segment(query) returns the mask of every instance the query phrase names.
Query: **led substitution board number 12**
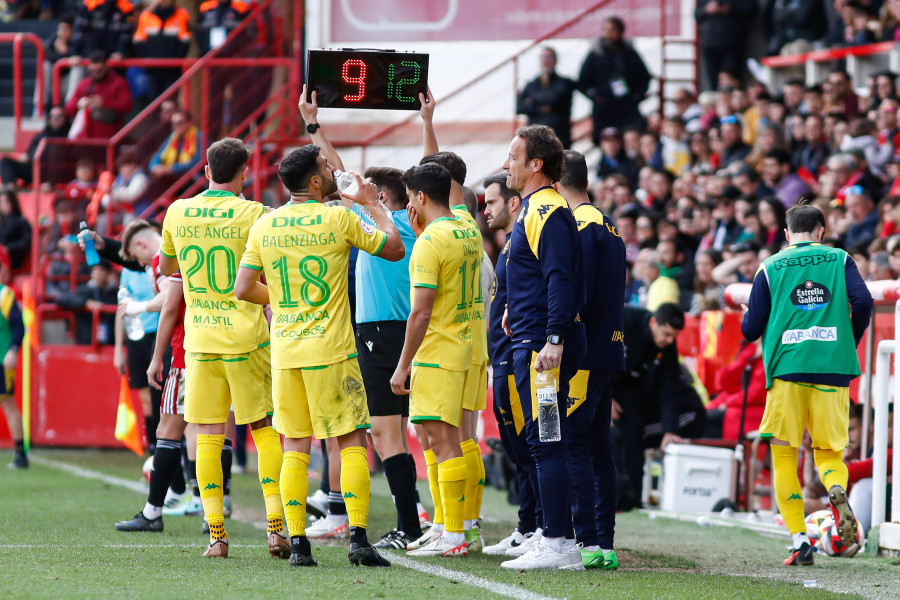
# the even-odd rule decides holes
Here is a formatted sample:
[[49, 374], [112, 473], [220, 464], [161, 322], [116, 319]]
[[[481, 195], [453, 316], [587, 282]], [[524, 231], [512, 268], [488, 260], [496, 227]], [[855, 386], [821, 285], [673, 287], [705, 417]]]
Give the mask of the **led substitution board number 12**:
[[377, 50], [309, 50], [307, 65], [307, 93], [317, 92], [318, 107], [383, 109], [396, 110], [420, 110], [418, 95], [427, 93], [428, 55], [411, 53]]

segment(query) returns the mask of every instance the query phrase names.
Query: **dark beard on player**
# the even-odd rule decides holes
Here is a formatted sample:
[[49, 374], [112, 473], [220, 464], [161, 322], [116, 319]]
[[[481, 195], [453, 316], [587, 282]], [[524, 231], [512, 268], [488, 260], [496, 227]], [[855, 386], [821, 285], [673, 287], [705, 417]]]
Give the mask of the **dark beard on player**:
[[334, 193], [338, 191], [338, 188], [332, 172], [331, 178], [323, 178], [322, 197], [325, 198]]

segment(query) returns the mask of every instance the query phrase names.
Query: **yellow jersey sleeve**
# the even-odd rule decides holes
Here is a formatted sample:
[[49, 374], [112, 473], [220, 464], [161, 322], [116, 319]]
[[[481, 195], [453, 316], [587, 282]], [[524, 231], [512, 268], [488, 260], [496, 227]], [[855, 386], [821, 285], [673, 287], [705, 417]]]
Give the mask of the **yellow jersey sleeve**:
[[176, 216], [178, 209], [178, 204], [182, 201], [176, 200], [169, 208], [164, 219], [162, 231], [162, 240], [160, 250], [161, 253], [170, 257], [176, 257], [176, 252], [173, 237], [174, 221], [176, 220]]
[[340, 214], [340, 222], [344, 237], [349, 244], [374, 256], [379, 254], [386, 241], [387, 234], [362, 221], [360, 217], [344, 207], [334, 207], [330, 209]]
[[262, 270], [263, 266], [260, 255], [259, 248], [259, 241], [261, 228], [260, 225], [264, 220], [258, 220], [251, 228], [248, 238], [246, 247], [240, 261], [240, 266], [250, 268], [256, 270]]
[[415, 242], [410, 260], [410, 279], [412, 288], [419, 287], [438, 288], [441, 270], [440, 259], [431, 234], [424, 233]]

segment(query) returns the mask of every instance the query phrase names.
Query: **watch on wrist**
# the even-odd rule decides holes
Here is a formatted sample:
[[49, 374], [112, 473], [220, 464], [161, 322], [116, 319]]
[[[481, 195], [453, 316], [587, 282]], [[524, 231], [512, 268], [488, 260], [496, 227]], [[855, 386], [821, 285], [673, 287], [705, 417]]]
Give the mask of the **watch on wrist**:
[[549, 334], [546, 339], [547, 342], [553, 345], [562, 345], [564, 341], [561, 335], [557, 334]]
[[306, 127], [307, 132], [312, 135], [316, 133], [316, 131], [322, 126], [318, 123], [309, 123]]

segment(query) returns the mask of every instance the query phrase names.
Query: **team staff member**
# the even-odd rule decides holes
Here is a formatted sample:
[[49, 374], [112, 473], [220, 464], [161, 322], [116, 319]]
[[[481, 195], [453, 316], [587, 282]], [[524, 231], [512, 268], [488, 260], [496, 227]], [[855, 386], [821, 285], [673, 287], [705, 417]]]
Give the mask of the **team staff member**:
[[770, 438], [773, 456], [774, 485], [778, 507], [793, 538], [793, 548], [784, 565], [813, 565], [813, 553], [805, 529], [802, 492], [797, 473], [797, 453], [805, 428], [810, 432], [816, 466], [829, 497], [841, 541], [846, 547], [855, 544], [858, 525], [847, 499], [848, 469], [840, 458], [848, 442], [849, 408], [849, 382], [860, 374], [856, 349], [870, 321], [873, 300], [852, 259], [845, 251], [821, 245], [827, 221], [820, 209], [808, 203], [809, 199], [803, 197], [787, 214], [788, 247], [764, 261], [755, 277], [742, 327], [743, 336], [751, 341], [761, 338], [768, 391], [765, 411], [760, 426], [760, 436]]
[[534, 461], [531, 457], [523, 435], [524, 424], [521, 403], [515, 387], [511, 341], [502, 328], [502, 319], [507, 303], [506, 265], [509, 252], [509, 239], [521, 206], [521, 198], [506, 186], [506, 176], [501, 174], [484, 179], [485, 217], [489, 228], [505, 232], [505, 242], [496, 263], [494, 280], [492, 285], [488, 340], [492, 366], [493, 386], [493, 408], [505, 454], [515, 466], [520, 500], [518, 512], [518, 525], [514, 532], [496, 544], [484, 548], [483, 553], [493, 555], [504, 555], [507, 550], [521, 548], [528, 540], [533, 538], [537, 525], [539, 510]]
[[[361, 189], [354, 199], [371, 212], [377, 229], [366, 224], [344, 207], [325, 207], [324, 198], [337, 191], [333, 167], [313, 143], [290, 152], [279, 164], [279, 178], [291, 194], [291, 203], [261, 219], [251, 231], [239, 271], [236, 292], [238, 297], [262, 306], [270, 304], [273, 315], [273, 393], [276, 429], [285, 436], [286, 453], [282, 470], [282, 495], [291, 538], [291, 565], [315, 565], [305, 533], [305, 509], [303, 503], [308, 491], [309, 452], [313, 433], [320, 439], [336, 438], [341, 457], [341, 487], [347, 507], [350, 532], [350, 563], [368, 566], [391, 566], [368, 542], [366, 530], [369, 509], [370, 479], [366, 452], [365, 432], [370, 426], [366, 396], [358, 363], [350, 315], [347, 273], [351, 246], [395, 262], [404, 257], [404, 246], [396, 227], [379, 205], [376, 187], [356, 176]], [[264, 271], [267, 285], [258, 281]]]
[[539, 437], [536, 393], [534, 383], [538, 373], [549, 370], [556, 379], [559, 414], [564, 436], [569, 382], [581, 363], [585, 349], [584, 327], [577, 319], [584, 300], [583, 268], [575, 221], [564, 199], [550, 186], [562, 177], [564, 165], [563, 146], [550, 128], [537, 125], [519, 129], [510, 144], [508, 157], [502, 166], [507, 172], [507, 186], [521, 195], [524, 204], [511, 234], [507, 273], [508, 309], [503, 324], [512, 341], [516, 388], [522, 403], [526, 439], [536, 467], [543, 518], [541, 540], [527, 554], [500, 565], [512, 569], [557, 568], [567, 566], [581, 566], [582, 557], [574, 542], [570, 496], [567, 492], [571, 483], [568, 455], [564, 441], [542, 442]]
[[[472, 326], [473, 346], [472, 364], [467, 371], [463, 394], [463, 409], [460, 427], [460, 444], [467, 470], [464, 515], [464, 528], [468, 552], [482, 551], [483, 544], [477, 524], [479, 518], [484, 488], [485, 470], [480, 448], [476, 440], [478, 412], [486, 408], [487, 375], [488, 357], [484, 294], [481, 289], [484, 255], [482, 234], [474, 217], [467, 208], [463, 197], [467, 166], [460, 156], [452, 152], [440, 152], [433, 126], [433, 114], [436, 103], [429, 89], [426, 97], [420, 94], [421, 107], [420, 111], [424, 124], [423, 134], [425, 155], [419, 164], [435, 163], [447, 168], [451, 175], [450, 207], [453, 214], [468, 224], [479, 249], [478, 255], [470, 257], [467, 272], [463, 277], [463, 284], [471, 287], [472, 293], [468, 301], [468, 318]], [[425, 448], [425, 457], [430, 469], [436, 468], [436, 459], [430, 448]]]
[[21, 412], [16, 404], [14, 396], [15, 372], [18, 351], [24, 338], [25, 331], [21, 308], [16, 300], [14, 290], [7, 285], [11, 276], [11, 262], [7, 250], [0, 245], [0, 351], [3, 357], [2, 362], [3, 379], [0, 383], [0, 406], [4, 412], [15, 447], [14, 459], [7, 467], [14, 469], [26, 469], [29, 464], [25, 447]]
[[[415, 462], [408, 448], [407, 423], [409, 412], [409, 396], [395, 394], [390, 388], [390, 378], [400, 357], [410, 309], [409, 260], [415, 240], [406, 212], [407, 199], [402, 170], [386, 167], [370, 167], [365, 174], [366, 178], [377, 186], [381, 210], [387, 210], [403, 241], [406, 254], [400, 260], [392, 261], [363, 252], [358, 254], [355, 273], [356, 343], [359, 364], [366, 392], [372, 426], [370, 430], [374, 447], [381, 458], [397, 512], [397, 527], [375, 544], [375, 548], [402, 549], [422, 535], [418, 505]], [[309, 103], [305, 93], [301, 93], [299, 108], [314, 143], [321, 147], [321, 152], [336, 168], [344, 170], [343, 164], [318, 122], [315, 92]], [[361, 205], [345, 200], [345, 205], [355, 212], [364, 223], [376, 225]]]
[[[481, 256], [482, 248], [477, 246], [469, 225], [450, 211], [451, 174], [446, 168], [435, 164], [424, 164], [409, 169], [404, 175], [409, 201], [408, 213], [410, 224], [417, 237], [410, 263], [411, 307], [402, 354], [390, 383], [395, 394], [410, 394], [410, 420], [422, 426], [428, 440], [422, 440], [435, 453], [437, 464], [435, 479], [429, 469], [430, 487], [435, 506], [435, 522], [429, 531], [442, 533], [426, 544], [409, 552], [415, 556], [460, 556], [468, 553], [464, 534], [463, 521], [467, 469], [459, 443], [459, 432], [466, 372], [471, 366], [473, 332], [468, 319], [468, 303], [460, 301], [473, 297], [475, 291], [461, 279], [468, 272], [471, 256]], [[411, 375], [410, 389], [406, 389], [406, 378]]]
[[564, 440], [569, 453], [572, 476], [573, 506], [576, 540], [582, 544], [581, 554], [584, 568], [617, 569], [618, 563], [613, 544], [617, 498], [617, 476], [610, 433], [613, 378], [624, 371], [623, 304], [626, 271], [625, 246], [612, 221], [591, 203], [587, 194], [588, 174], [585, 157], [579, 152], [566, 150], [564, 176], [554, 187], [566, 200], [575, 218], [584, 264], [586, 300], [580, 315], [585, 325], [588, 349], [578, 372], [571, 382]]
[[206, 175], [210, 188], [196, 197], [178, 200], [169, 207], [164, 221], [160, 254], [160, 273], [170, 276], [180, 270], [184, 276], [186, 376], [185, 421], [198, 424], [196, 469], [205, 513], [210, 530], [210, 544], [203, 557], [226, 557], [228, 553], [227, 535], [224, 525], [222, 454], [225, 426], [232, 403], [237, 424], [249, 424], [258, 450], [259, 476], [266, 506], [269, 554], [288, 559], [291, 547], [283, 535], [284, 523], [279, 486], [282, 452], [279, 434], [272, 428], [268, 416], [272, 412], [269, 336], [266, 320], [261, 307], [236, 299], [234, 289], [238, 261], [245, 248], [251, 226], [266, 212], [262, 204], [239, 199], [246, 178], [249, 152], [239, 139], [225, 138], [214, 143], [207, 150]]

